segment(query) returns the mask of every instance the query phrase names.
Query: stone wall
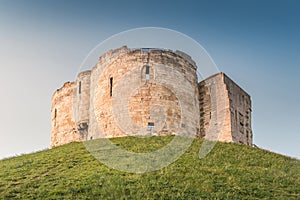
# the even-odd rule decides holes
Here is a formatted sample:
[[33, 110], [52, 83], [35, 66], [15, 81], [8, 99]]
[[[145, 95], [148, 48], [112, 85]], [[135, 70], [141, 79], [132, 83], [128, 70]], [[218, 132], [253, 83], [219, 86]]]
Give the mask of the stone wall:
[[251, 113], [251, 101], [250, 96], [235, 83], [223, 73], [219, 73], [212, 76], [199, 83], [200, 99], [200, 137], [203, 137], [209, 140], [216, 140], [226, 142], [232, 142], [252, 145]]
[[52, 118], [51, 147], [60, 145], [75, 141], [82, 141], [99, 138], [106, 138], [130, 135], [164, 135], [173, 134], [195, 136], [212, 140], [241, 143], [251, 145], [252, 141], [251, 116], [251, 101], [249, 95], [223, 73], [218, 73], [198, 83], [196, 74], [197, 66], [190, 56], [183, 52], [159, 49], [130, 49], [125, 46], [118, 49], [108, 51], [100, 57], [96, 65], [90, 70], [79, 73], [75, 82], [65, 83], [63, 87], [55, 92], [52, 99]]
[[52, 128], [51, 135], [51, 147], [57, 146], [69, 143], [75, 141], [80, 141], [80, 139], [76, 129], [76, 125], [73, 116], [73, 98], [74, 88], [75, 82], [68, 82], [63, 85], [63, 87], [57, 90], [54, 94], [52, 98], [52, 103], [51, 130]]
[[78, 74], [75, 84], [74, 93], [74, 100], [73, 109], [74, 119], [76, 123], [77, 130], [79, 131], [81, 140], [87, 140], [88, 134], [89, 117], [90, 113], [89, 111], [90, 105], [90, 81], [91, 71], [85, 71]]
[[252, 145], [252, 138], [251, 115], [251, 99], [249, 95], [241, 88], [228, 77], [224, 74], [224, 81], [226, 85], [226, 89], [228, 90], [228, 97], [230, 104], [230, 114], [231, 118], [230, 122], [231, 122], [232, 141], [238, 143], [250, 145]]
[[[153, 130], [152, 134], [195, 134], [199, 126], [199, 109], [196, 67], [177, 54], [171, 51], [153, 50], [144, 51], [140, 49], [130, 51], [130, 50], [122, 48], [124, 53], [112, 58], [108, 56], [108, 59], [100, 58], [96, 68], [92, 69], [93, 83], [91, 90], [93, 110], [96, 119], [92, 122], [89, 134], [89, 138], [110, 137], [115, 137], [127, 135], [143, 135], [149, 133], [149, 124], [154, 124]], [[94, 131], [96, 126], [99, 131]], [[148, 79], [146, 76], [148, 67]]]
[[[96, 64], [92, 69], [91, 71], [90, 90], [90, 105], [89, 114], [90, 112], [89, 118], [88, 139], [92, 139], [97, 138], [104, 137], [104, 134], [102, 134], [102, 130], [100, 128], [97, 118], [95, 114], [95, 104], [94, 99], [95, 101], [96, 88], [98, 83], [99, 77], [102, 77], [110, 64], [119, 57], [131, 51], [130, 50], [130, 49], [125, 46], [122, 47], [114, 50], [111, 50], [107, 52], [101, 56]], [[107, 89], [109, 89], [109, 82], [107, 82], [107, 85], [103, 92]]]

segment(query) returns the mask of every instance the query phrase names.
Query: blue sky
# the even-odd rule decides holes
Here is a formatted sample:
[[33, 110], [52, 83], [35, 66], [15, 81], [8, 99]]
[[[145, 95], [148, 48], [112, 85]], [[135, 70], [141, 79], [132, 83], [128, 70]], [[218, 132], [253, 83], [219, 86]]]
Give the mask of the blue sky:
[[253, 106], [253, 123], [254, 143], [263, 148], [286, 155], [300, 158], [300, 130], [298, 126], [300, 109], [300, 96], [299, 91], [300, 87], [300, 36], [300, 2], [295, 0], [281, 1], [174, 1], [131, 1], [82, 1], [54, 0], [32, 1], [0, 0], [0, 79], [1, 89], [0, 108], [1, 112], [0, 119], [1, 133], [0, 148], [0, 158], [43, 149], [49, 147], [50, 139], [50, 120], [51, 98], [54, 91], [66, 81], [73, 81], [83, 60], [92, 48], [102, 41], [114, 34], [130, 29], [140, 27], [162, 27], [172, 29], [184, 33], [197, 41], [206, 49], [217, 65], [219, 69], [228, 75], [251, 95]]

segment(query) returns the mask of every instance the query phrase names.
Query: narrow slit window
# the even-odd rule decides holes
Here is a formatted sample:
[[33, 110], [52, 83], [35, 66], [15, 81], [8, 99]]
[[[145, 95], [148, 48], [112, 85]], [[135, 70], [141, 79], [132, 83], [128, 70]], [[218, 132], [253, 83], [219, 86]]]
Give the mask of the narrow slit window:
[[110, 97], [112, 97], [112, 93], [113, 81], [113, 77], [110, 77]]
[[150, 76], [149, 71], [149, 66], [146, 66], [146, 80], [149, 80]]
[[57, 109], [55, 107], [54, 114], [54, 126], [56, 126], [56, 122], [57, 114]]
[[235, 123], [239, 123], [236, 121], [238, 121], [237, 116], [237, 110], [235, 110]]
[[78, 90], [79, 94], [81, 94], [81, 81], [79, 81]]

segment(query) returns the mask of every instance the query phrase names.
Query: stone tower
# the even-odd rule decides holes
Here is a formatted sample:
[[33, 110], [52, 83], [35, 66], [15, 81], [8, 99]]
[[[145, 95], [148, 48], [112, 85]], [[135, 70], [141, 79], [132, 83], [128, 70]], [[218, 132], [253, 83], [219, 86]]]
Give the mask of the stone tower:
[[85, 71], [78, 74], [76, 81], [66, 84], [54, 93], [52, 100], [52, 118], [51, 147], [62, 145], [74, 141], [85, 141], [90, 139], [116, 137], [131, 135], [168, 135], [173, 134], [177, 135], [195, 136], [208, 139], [252, 145], [251, 112], [251, 101], [249, 95], [223, 73], [216, 74], [198, 83], [196, 71], [197, 67], [194, 61], [184, 52], [159, 49], [130, 49], [125, 46], [118, 49], [109, 51], [100, 57], [96, 65], [89, 71]]

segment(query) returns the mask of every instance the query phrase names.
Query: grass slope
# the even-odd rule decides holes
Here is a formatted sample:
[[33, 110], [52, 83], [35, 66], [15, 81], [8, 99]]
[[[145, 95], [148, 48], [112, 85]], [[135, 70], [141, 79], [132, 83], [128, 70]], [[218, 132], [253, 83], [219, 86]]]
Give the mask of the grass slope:
[[[259, 149], [237, 144], [218, 143], [209, 155], [200, 160], [198, 154], [202, 141], [196, 138], [187, 152], [176, 161], [167, 167], [157, 171], [143, 174], [136, 174], [121, 172], [107, 167], [96, 160], [86, 149], [82, 143], [74, 143], [58, 147], [53, 149], [8, 159], [0, 161], [0, 199], [130, 199], [221, 199], [300, 199], [300, 161]], [[116, 138], [111, 140], [116, 144], [128, 150], [138, 152], [152, 151], [163, 146], [171, 140], [171, 137], [152, 137], [143, 139], [132, 137]]]

